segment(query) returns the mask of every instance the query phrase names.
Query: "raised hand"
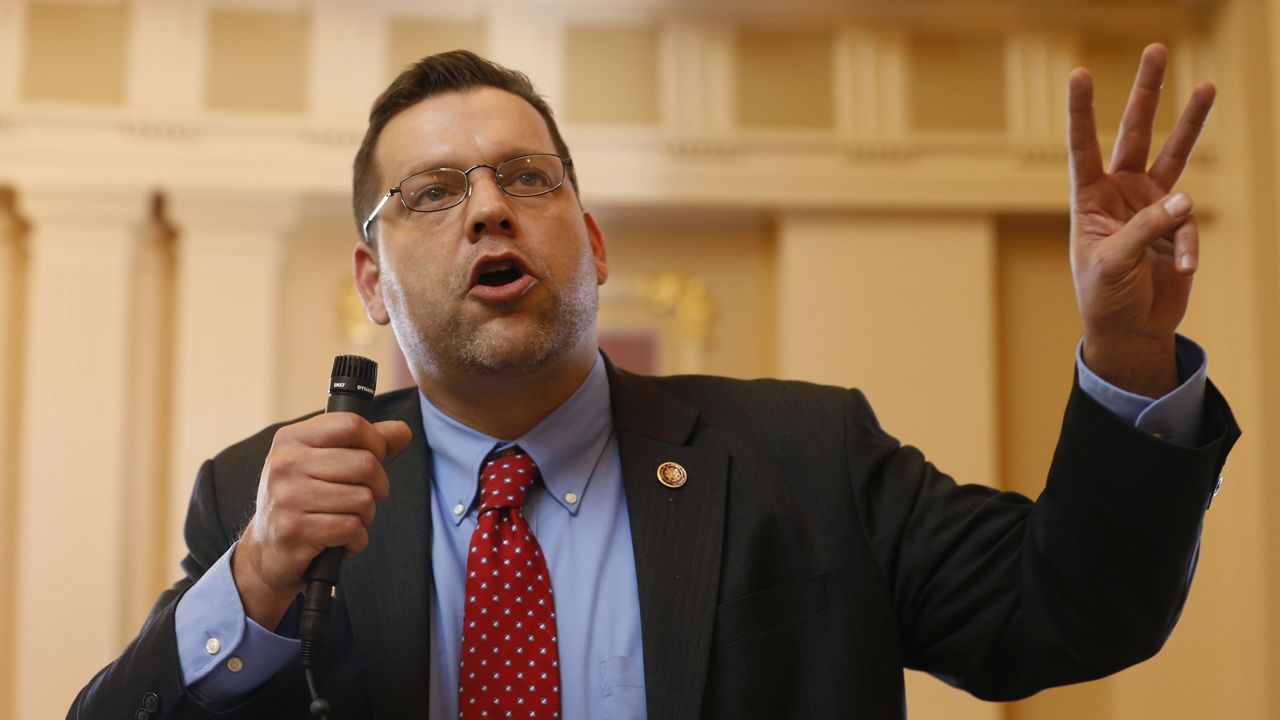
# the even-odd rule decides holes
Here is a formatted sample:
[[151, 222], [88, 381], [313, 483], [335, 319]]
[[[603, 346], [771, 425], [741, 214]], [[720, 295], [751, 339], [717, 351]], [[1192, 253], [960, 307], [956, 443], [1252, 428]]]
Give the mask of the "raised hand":
[[1093, 110], [1093, 84], [1089, 71], [1077, 68], [1069, 77], [1069, 154], [1071, 174], [1071, 262], [1084, 330], [1084, 355], [1087, 366], [1114, 385], [1142, 395], [1158, 397], [1177, 387], [1174, 334], [1186, 311], [1194, 273], [1199, 263], [1199, 233], [1190, 197], [1173, 190], [1207, 121], [1215, 96], [1215, 86], [1205, 82], [1196, 87], [1178, 123], [1153, 163], [1148, 167], [1154, 123], [1168, 57], [1167, 48], [1155, 43], [1144, 50], [1133, 88], [1123, 117], [1109, 171], [1104, 169]]

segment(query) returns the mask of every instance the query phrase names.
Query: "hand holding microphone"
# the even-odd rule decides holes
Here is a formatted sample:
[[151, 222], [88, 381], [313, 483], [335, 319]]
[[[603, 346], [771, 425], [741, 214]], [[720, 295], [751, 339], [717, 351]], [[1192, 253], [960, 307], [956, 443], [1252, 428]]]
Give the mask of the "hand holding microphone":
[[377, 503], [389, 496], [389, 484], [382, 462], [407, 447], [412, 435], [407, 425], [400, 421], [370, 422], [356, 414], [340, 409], [280, 428], [276, 434], [261, 475], [254, 514], [241, 537], [232, 562], [233, 575], [247, 616], [266, 628], [273, 629], [304, 587], [304, 572], [326, 548], [343, 548], [347, 556], [359, 554], [368, 544], [367, 526], [373, 521]]

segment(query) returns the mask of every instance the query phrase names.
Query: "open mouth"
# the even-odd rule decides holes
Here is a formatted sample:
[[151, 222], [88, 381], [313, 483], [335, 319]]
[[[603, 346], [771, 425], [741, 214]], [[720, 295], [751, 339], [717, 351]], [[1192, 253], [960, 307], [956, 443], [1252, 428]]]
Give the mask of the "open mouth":
[[[525, 274], [522, 270], [512, 265], [508, 267], [503, 267], [496, 269], [488, 270], [480, 274], [477, 280], [477, 284], [490, 287], [498, 287], [518, 281]], [[511, 265], [509, 262], [504, 264]]]
[[537, 280], [520, 258], [512, 253], [506, 253], [501, 256], [494, 256], [482, 259], [474, 266], [469, 294], [474, 298], [489, 303], [502, 303], [514, 301], [522, 297], [536, 284]]

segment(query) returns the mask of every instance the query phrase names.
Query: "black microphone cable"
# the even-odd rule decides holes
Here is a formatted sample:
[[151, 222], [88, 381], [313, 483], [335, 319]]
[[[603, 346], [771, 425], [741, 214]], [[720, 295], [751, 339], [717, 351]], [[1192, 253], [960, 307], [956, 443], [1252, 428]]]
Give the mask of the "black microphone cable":
[[[341, 562], [346, 551], [345, 547], [331, 547], [324, 550], [313, 560], [304, 574], [305, 586], [299, 631], [301, 643], [301, 662], [311, 697], [309, 708], [311, 716], [326, 720], [330, 704], [320, 696], [315, 682], [314, 671], [324, 647], [330, 625], [330, 613], [338, 581]], [[330, 379], [326, 412], [352, 412], [368, 420], [376, 386], [377, 362], [366, 358], [352, 355], [335, 356]]]

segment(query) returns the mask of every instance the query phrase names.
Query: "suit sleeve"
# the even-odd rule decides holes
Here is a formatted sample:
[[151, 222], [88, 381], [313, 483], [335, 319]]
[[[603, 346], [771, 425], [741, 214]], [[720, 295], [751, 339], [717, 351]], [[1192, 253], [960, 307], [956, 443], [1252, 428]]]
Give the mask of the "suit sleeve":
[[149, 718], [211, 718], [185, 691], [176, 642], [174, 614], [179, 600], [186, 591], [228, 548], [232, 541], [220, 516], [212, 461], [206, 461], [198, 474], [188, 512], [184, 532], [188, 553], [181, 564], [185, 576], [161, 594], [137, 636], [117, 659], [100, 671], [78, 695], [67, 715], [68, 719], [129, 718], [141, 717], [139, 709]]
[[1037, 501], [980, 486], [959, 485], [925, 461], [916, 449], [902, 446], [881, 431], [863, 397], [856, 392], [846, 414], [849, 460], [861, 520], [888, 585], [898, 617], [905, 665], [929, 672], [986, 700], [1022, 698], [1046, 687], [1099, 678], [1146, 659], [1162, 647], [1181, 611], [1196, 562], [1201, 524], [1227, 454], [1240, 433], [1224, 400], [1210, 382], [1206, 387], [1201, 437], [1193, 447], [1182, 447], [1135, 429], [1074, 386], [1045, 489]]

